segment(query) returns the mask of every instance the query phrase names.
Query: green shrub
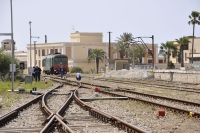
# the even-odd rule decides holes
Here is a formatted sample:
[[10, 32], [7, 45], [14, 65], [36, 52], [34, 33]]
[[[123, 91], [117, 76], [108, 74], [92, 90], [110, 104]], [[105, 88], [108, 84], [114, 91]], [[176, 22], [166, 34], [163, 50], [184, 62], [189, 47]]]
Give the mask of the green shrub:
[[77, 73], [78, 72], [83, 73], [83, 70], [79, 67], [73, 67], [70, 72], [71, 73]]

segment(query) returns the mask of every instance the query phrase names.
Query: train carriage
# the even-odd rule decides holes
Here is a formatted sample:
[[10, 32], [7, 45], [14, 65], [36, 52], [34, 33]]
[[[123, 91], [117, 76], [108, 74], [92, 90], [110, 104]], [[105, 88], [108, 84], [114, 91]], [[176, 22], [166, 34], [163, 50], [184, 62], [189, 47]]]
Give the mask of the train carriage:
[[46, 74], [50, 74], [50, 69], [53, 65], [54, 69], [54, 74], [59, 74], [60, 72], [60, 66], [63, 65], [63, 67], [66, 71], [67, 72], [69, 71], [68, 66], [68, 57], [65, 55], [58, 53], [54, 53], [56, 54], [51, 54], [43, 57], [42, 65], [43, 67], [43, 72]]

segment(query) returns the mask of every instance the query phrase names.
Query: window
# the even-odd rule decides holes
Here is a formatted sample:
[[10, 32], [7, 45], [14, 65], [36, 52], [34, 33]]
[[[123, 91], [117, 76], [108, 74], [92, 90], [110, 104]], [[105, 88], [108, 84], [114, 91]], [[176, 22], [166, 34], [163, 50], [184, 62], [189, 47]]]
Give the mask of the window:
[[163, 63], [163, 60], [161, 59], [159, 59], [159, 63]]
[[52, 48], [51, 50], [50, 48], [50, 54], [53, 54], [54, 53]]
[[39, 64], [38, 62], [39, 66], [40, 67], [41, 67], [41, 63], [40, 60], [38, 60]]
[[45, 56], [45, 50], [43, 48], [42, 52], [42, 56]]
[[55, 49], [55, 53], [58, 53], [58, 49]]
[[152, 63], [152, 59], [150, 59], [149, 58], [148, 63]]
[[37, 50], [35, 50], [35, 54], [37, 54]]
[[38, 50], [38, 56], [40, 56], [40, 50]]
[[185, 53], [185, 61], [187, 61], [187, 53]]

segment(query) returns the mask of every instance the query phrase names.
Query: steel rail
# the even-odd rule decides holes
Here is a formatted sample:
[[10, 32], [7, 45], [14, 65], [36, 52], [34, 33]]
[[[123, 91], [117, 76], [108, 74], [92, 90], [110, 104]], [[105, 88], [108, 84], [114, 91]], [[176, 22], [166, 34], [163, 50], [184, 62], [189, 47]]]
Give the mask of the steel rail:
[[[85, 83], [80, 83], [76, 81], [72, 81], [64, 79], [55, 80], [55, 76], [54, 79], [54, 81], [58, 81], [62, 80], [63, 82], [61, 83], [68, 83], [66, 84], [72, 83], [76, 83], [80, 85], [78, 87], [75, 91], [74, 89], [73, 97], [77, 104], [83, 108], [85, 110], [89, 111], [89, 114], [103, 121], [108, 123], [108, 122], [115, 126], [128, 132], [129, 133], [145, 133], [148, 131], [145, 131], [134, 125], [131, 125], [113, 116], [102, 111], [100, 111], [86, 104], [78, 98], [78, 89], [82, 87], [82, 84], [92, 85], [91, 84]], [[103, 86], [99, 85], [96, 85], [99, 87], [110, 88], [110, 87]], [[95, 84], [94, 86], [96, 86]]]
[[[200, 113], [199, 112], [195, 112], [188, 110], [178, 108], [171, 106], [161, 104], [153, 102], [146, 100], [141, 99], [127, 96], [125, 97], [128, 97], [129, 100], [134, 100], [138, 101], [152, 105], [158, 106], [161, 107], [167, 108], [171, 110], [174, 110], [176, 112], [180, 112], [188, 114], [191, 112], [192, 112], [195, 114], [192, 116], [200, 118]], [[121, 97], [125, 95], [122, 95], [114, 93], [108, 91], [100, 90], [101, 93], [110, 94], [108, 95], [117, 96], [121, 96]]]
[[47, 123], [54, 115], [54, 113], [47, 107], [46, 102], [46, 98], [48, 95], [50, 93], [56, 89], [57, 89], [63, 86], [62, 84], [58, 86], [45, 93], [42, 98], [42, 102], [41, 109], [42, 109], [44, 114], [48, 116], [48, 117], [43, 124]]
[[[109, 82], [119, 83], [128, 84], [136, 84], [134, 83], [145, 85], [147, 86], [152, 85], [152, 87], [160, 88], [162, 86], [162, 87], [166, 87], [168, 88], [161, 88], [162, 89], [168, 89], [173, 90], [184, 91], [189, 92], [200, 93], [200, 89], [193, 88], [180, 86], [165, 85], [160, 84], [150, 83], [144, 82], [130, 81], [123, 81], [117, 80], [105, 79], [102, 78], [98, 79], [94, 79], [97, 80]], [[181, 89], [170, 88], [169, 87], [174, 87], [179, 88]]]
[[135, 132], [138, 133], [145, 133], [147, 132], [134, 125], [131, 125], [123, 121], [122, 120], [115, 117], [102, 111], [101, 111], [89, 106], [89, 105], [86, 104], [77, 97], [77, 91], [78, 89], [74, 91], [74, 97], [76, 102], [88, 111], [90, 112], [88, 113], [95, 117], [102, 120], [102, 121], [106, 122], [110, 122], [117, 127], [126, 131], [129, 133]]
[[119, 88], [121, 89], [117, 89], [114, 91], [125, 92], [135, 94], [143, 96], [157, 98], [166, 100], [178, 102], [183, 103], [187, 105], [187, 104], [196, 106], [200, 106], [200, 103], [193, 102], [179, 99], [175, 98], [171, 98], [163, 96], [156, 95], [144, 93], [133, 91], [129, 90], [131, 89]]
[[45, 126], [40, 132], [41, 133], [48, 133], [53, 130], [53, 127], [54, 129], [56, 125], [57, 126], [62, 129], [62, 131], [66, 132], [67, 133], [75, 133], [59, 118], [58, 116], [54, 115]]
[[4, 126], [6, 124], [11, 120], [17, 117], [20, 111], [22, 111], [33, 104], [39, 101], [42, 97], [42, 95], [39, 96], [35, 98], [29, 102], [17, 108], [12, 111], [9, 112], [1, 117], [0, 118], [0, 127]]

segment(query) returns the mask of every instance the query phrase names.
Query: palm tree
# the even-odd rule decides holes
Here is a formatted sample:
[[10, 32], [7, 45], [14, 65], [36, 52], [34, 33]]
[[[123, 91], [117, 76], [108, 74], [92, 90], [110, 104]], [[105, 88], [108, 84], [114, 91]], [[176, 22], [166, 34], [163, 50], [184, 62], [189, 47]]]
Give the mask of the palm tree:
[[181, 67], [184, 67], [184, 63], [183, 54], [184, 47], [186, 44], [187, 46], [189, 42], [190, 42], [188, 38], [189, 37], [182, 37], [178, 39], [176, 39], [176, 41], [179, 45], [180, 43], [180, 48], [181, 62]]
[[125, 57], [126, 52], [126, 48], [124, 43], [119, 41], [115, 46], [115, 50], [114, 48], [113, 53], [119, 52], [120, 54], [120, 59], [123, 59], [124, 55]]
[[[116, 38], [119, 39], [115, 41], [119, 42], [124, 43], [124, 45], [125, 49], [128, 49], [130, 44], [132, 43], [133, 39], [133, 37], [132, 33], [125, 33], [127, 32], [123, 33], [122, 35], [119, 35], [121, 36]], [[129, 50], [125, 50], [125, 52], [126, 57], [127, 59], [128, 51]]]
[[141, 45], [136, 45], [136, 47], [134, 51], [134, 53], [135, 57], [139, 59], [139, 63], [142, 64], [142, 57], [145, 57], [146, 53], [147, 53], [145, 48]]
[[122, 42], [129, 43], [133, 40], [133, 36], [132, 33], [125, 33], [127, 32], [123, 33], [123, 35], [119, 35], [121, 36], [116, 38], [118, 39], [117, 42]]
[[194, 41], [194, 36], [195, 24], [196, 24], [200, 25], [200, 12], [194, 11], [193, 10], [190, 16], [189, 14], [190, 21], [188, 22], [189, 26], [191, 23], [193, 26], [193, 32], [192, 45], [192, 58], [191, 63], [193, 63], [193, 55]]
[[173, 42], [166, 41], [168, 42], [164, 43], [161, 43], [159, 54], [163, 55], [167, 55], [167, 68], [169, 68], [169, 64], [170, 56], [172, 55], [176, 55], [177, 53], [177, 48], [173, 43]]
[[100, 60], [103, 62], [106, 52], [105, 52], [101, 49], [93, 49], [93, 51], [92, 49], [88, 55], [88, 63], [91, 63], [92, 59], [93, 61], [94, 59], [96, 64], [95, 65], [97, 69], [96, 70], [96, 71], [98, 75], [99, 63]]

